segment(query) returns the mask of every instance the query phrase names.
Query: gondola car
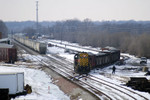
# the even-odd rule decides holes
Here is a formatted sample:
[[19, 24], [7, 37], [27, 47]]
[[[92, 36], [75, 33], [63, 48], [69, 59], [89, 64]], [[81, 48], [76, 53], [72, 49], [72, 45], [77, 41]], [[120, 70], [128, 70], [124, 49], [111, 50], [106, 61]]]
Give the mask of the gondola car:
[[88, 74], [86, 73], [90, 72], [90, 70], [97, 67], [97, 68], [101, 68], [103, 67], [114, 63], [120, 59], [120, 50], [115, 49], [112, 49], [108, 50], [102, 51], [97, 54], [88, 53], [84, 52], [80, 52], [76, 54], [75, 53], [74, 60], [74, 70], [76, 73], [83, 74]]

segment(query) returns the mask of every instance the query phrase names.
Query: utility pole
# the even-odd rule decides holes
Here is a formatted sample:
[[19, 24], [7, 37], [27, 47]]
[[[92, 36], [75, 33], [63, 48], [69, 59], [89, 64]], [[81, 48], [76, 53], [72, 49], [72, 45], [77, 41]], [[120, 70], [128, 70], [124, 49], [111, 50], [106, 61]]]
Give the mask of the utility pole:
[[38, 19], [38, 1], [36, 1], [36, 28], [37, 34], [39, 34], [39, 30]]

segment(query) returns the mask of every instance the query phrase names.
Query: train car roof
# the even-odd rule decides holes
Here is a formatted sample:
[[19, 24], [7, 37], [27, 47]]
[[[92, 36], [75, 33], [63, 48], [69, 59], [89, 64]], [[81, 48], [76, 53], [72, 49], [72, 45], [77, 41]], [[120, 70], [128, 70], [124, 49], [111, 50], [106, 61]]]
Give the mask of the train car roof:
[[105, 50], [103, 51], [98, 52], [100, 53], [112, 53], [120, 51], [121, 50]]
[[97, 56], [101, 56], [106, 55], [106, 53], [100, 52], [97, 54], [95, 55]]
[[114, 47], [107, 46], [108, 47], [104, 47], [109, 49], [110, 50], [114, 50], [112, 51], [116, 50], [114, 51], [118, 50], [120, 50]]
[[93, 53], [89, 52], [87, 52], [89, 56], [90, 55], [95, 55]]
[[13, 45], [6, 44], [4, 43], [0, 43], [0, 48], [13, 48]]
[[29, 40], [29, 41], [33, 41], [38, 43], [47, 44], [43, 41], [40, 41], [32, 39], [25, 38], [25, 36], [21, 36], [23, 35], [19, 36], [21, 35], [17, 36], [17, 37]]
[[10, 41], [10, 39], [8, 38], [2, 38], [4, 39], [0, 39], [0, 44], [1, 42]]

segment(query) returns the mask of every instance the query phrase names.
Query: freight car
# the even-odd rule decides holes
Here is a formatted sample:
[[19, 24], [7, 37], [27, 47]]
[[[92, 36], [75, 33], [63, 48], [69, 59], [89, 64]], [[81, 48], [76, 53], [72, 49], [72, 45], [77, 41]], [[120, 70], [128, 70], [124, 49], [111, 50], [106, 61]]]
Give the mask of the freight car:
[[12, 45], [4, 44], [0, 44], [0, 63], [1, 61], [9, 63], [15, 63], [13, 62], [17, 61], [17, 52], [16, 48], [12, 48]]
[[37, 41], [25, 38], [22, 36], [14, 35], [14, 37], [13, 38], [17, 41], [30, 48], [40, 53], [41, 54], [46, 54], [47, 47], [46, 43], [42, 43]]
[[86, 73], [90, 72], [91, 69], [96, 68], [101, 68], [107, 65], [113, 64], [114, 63], [120, 59], [120, 50], [114, 49], [110, 49], [112, 50], [102, 51], [97, 54], [88, 53], [84, 52], [80, 52], [76, 54], [75, 53], [74, 60], [74, 70], [76, 73], [83, 74], [88, 74]]

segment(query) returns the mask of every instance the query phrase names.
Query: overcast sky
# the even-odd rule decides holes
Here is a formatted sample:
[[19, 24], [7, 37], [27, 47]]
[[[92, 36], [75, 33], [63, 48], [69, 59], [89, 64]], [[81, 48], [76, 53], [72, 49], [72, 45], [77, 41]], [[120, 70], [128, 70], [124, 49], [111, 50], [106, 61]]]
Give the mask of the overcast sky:
[[[150, 20], [150, 0], [38, 0], [39, 2], [39, 21], [54, 21], [58, 20], [77, 19], [82, 20], [88, 18], [94, 21], [99, 20], [97, 21], [108, 20]], [[36, 20], [36, 0], [0, 0], [0, 19], [4, 21], [23, 21], [32, 20], [32, 21]]]

